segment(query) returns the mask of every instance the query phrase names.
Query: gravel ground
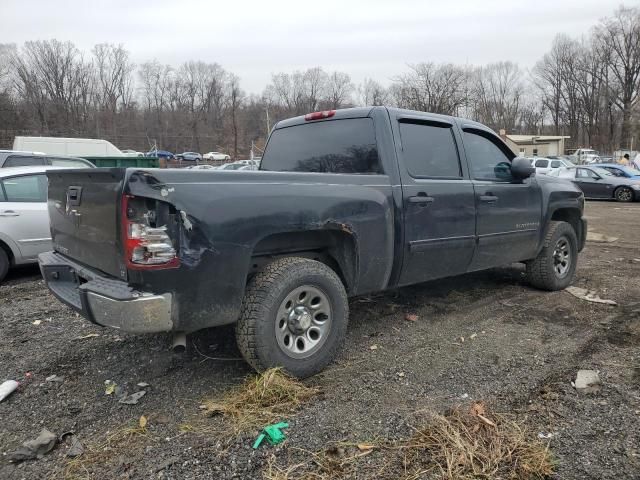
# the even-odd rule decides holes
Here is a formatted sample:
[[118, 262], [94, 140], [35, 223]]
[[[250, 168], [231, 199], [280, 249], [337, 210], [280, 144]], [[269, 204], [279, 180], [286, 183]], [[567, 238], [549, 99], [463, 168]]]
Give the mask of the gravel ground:
[[[260, 478], [271, 455], [281, 464], [304, 458], [303, 450], [316, 451], [336, 441], [366, 441], [407, 438], [418, 411], [440, 412], [467, 399], [483, 400], [495, 411], [512, 413], [541, 434], [550, 435], [550, 447], [558, 461], [557, 479], [640, 479], [640, 204], [624, 205], [608, 202], [587, 202], [587, 214], [592, 232], [618, 237], [613, 243], [589, 241], [581, 256], [575, 285], [594, 290], [602, 297], [618, 301], [618, 307], [590, 303], [563, 292], [547, 293], [528, 288], [519, 265], [414, 286], [351, 301], [352, 314], [348, 337], [340, 357], [325, 372], [307, 381], [324, 392], [289, 418], [288, 439], [283, 445], [252, 450], [253, 432], [240, 438], [221, 437], [196, 427], [221, 421], [202, 418], [200, 403], [240, 383], [250, 371], [239, 357], [230, 329], [210, 330], [191, 336], [187, 354], [179, 358], [168, 351], [169, 336], [135, 336], [95, 327], [49, 296], [35, 268], [14, 271], [0, 288], [0, 377], [23, 381], [21, 388], [0, 404], [0, 453], [0, 479], [64, 478], [67, 446], [63, 444], [39, 460], [10, 465], [5, 457], [24, 441], [36, 437], [44, 426], [58, 435], [72, 431], [87, 448], [102, 444], [124, 425], [135, 425], [142, 414], [150, 418], [147, 434], [133, 436], [106, 451], [87, 471], [75, 471], [81, 477], [101, 479], [120, 478], [170, 478], [191, 479]], [[596, 393], [579, 393], [570, 385], [578, 369], [598, 369], [603, 386]], [[143, 389], [147, 394], [135, 405], [121, 405], [114, 395], [105, 395], [105, 380], [111, 380], [130, 393]], [[406, 312], [420, 316], [416, 322], [405, 321]], [[51, 375], [62, 377], [62, 382], [45, 381]]]

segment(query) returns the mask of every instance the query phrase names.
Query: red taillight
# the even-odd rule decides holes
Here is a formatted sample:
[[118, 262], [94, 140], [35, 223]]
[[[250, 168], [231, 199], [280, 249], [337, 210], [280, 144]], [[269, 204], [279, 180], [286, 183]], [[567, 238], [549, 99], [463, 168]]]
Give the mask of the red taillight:
[[129, 269], [155, 269], [174, 268], [179, 266], [180, 262], [172, 241], [167, 232], [166, 226], [156, 227], [150, 227], [148, 219], [150, 211], [145, 212], [144, 205], [134, 205], [135, 197], [128, 195], [122, 195], [122, 234], [124, 247], [125, 263]]
[[323, 119], [331, 117], [335, 115], [336, 111], [337, 110], [326, 110], [324, 111], [320, 111], [306, 114], [304, 117], [305, 121], [309, 121]]

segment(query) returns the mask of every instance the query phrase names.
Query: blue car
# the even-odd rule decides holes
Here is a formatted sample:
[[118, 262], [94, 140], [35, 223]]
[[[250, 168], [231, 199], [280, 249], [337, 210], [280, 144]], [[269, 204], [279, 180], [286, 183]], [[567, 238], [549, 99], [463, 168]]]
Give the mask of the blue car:
[[169, 160], [175, 159], [176, 158], [174, 154], [168, 151], [160, 150], [153, 150], [146, 153], [146, 156], [150, 157], [154, 157], [163, 158]]
[[635, 179], [640, 179], [640, 170], [630, 167], [622, 165], [616, 164], [595, 164], [590, 166], [603, 168], [618, 177], [630, 178]]

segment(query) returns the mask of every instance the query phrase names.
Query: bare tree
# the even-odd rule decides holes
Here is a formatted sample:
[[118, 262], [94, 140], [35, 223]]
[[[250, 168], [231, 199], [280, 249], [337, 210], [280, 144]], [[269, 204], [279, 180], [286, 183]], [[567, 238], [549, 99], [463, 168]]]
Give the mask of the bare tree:
[[418, 110], [454, 115], [458, 113], [458, 109], [466, 103], [466, 73], [463, 68], [452, 64], [437, 65], [433, 63], [421, 63], [410, 67], [411, 72], [396, 78], [394, 92], [398, 106]]
[[612, 100], [622, 112], [621, 145], [630, 149], [632, 127], [631, 123], [633, 110], [637, 103], [640, 96], [640, 9], [620, 7], [615, 13], [613, 17], [604, 19], [597, 29], [596, 37], [609, 52], [608, 65], [612, 75], [617, 84], [618, 95]]
[[106, 43], [96, 45], [92, 51], [93, 55], [96, 74], [96, 88], [95, 93], [97, 102], [100, 108], [115, 114], [119, 108], [125, 108], [130, 104], [133, 94], [133, 73], [136, 65], [130, 60], [129, 52], [121, 45], [117, 46]]
[[334, 109], [341, 108], [351, 104], [351, 95], [354, 89], [354, 87], [348, 74], [335, 71], [329, 75], [327, 88], [326, 99], [329, 108]]
[[239, 86], [239, 77], [230, 73], [227, 84], [228, 92], [227, 96], [228, 100], [228, 107], [231, 125], [231, 131], [233, 138], [233, 158], [237, 160], [238, 158], [238, 141], [239, 133], [238, 118], [239, 110], [243, 102], [244, 94]]
[[385, 88], [378, 82], [372, 79], [366, 78], [358, 88], [359, 103], [364, 106], [378, 106], [387, 105], [390, 103], [391, 97], [389, 90]]
[[498, 62], [477, 69], [474, 76], [473, 100], [474, 106], [474, 115], [477, 120], [496, 130], [504, 128], [508, 131], [513, 131], [517, 125], [520, 114], [521, 104], [524, 88], [522, 74], [517, 64], [510, 62]]

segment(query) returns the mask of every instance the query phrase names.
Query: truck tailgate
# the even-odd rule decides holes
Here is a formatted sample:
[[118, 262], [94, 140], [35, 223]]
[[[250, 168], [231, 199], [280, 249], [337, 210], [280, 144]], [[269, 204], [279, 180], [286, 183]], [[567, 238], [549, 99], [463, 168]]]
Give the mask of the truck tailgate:
[[126, 169], [99, 169], [50, 170], [46, 173], [49, 180], [48, 193], [48, 206], [54, 250], [81, 263], [117, 277], [126, 276], [126, 272], [122, 267], [121, 241], [119, 237], [118, 210], [123, 189]]

